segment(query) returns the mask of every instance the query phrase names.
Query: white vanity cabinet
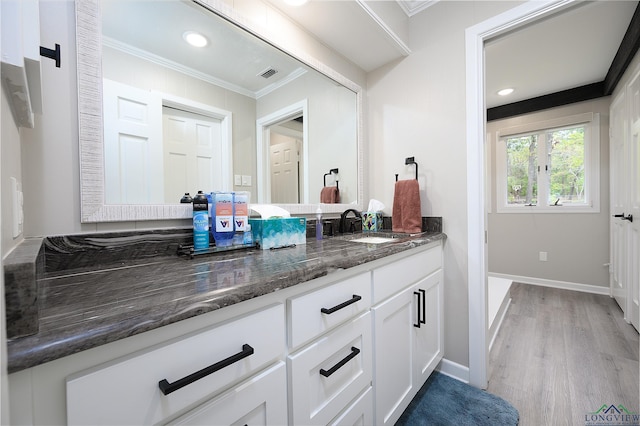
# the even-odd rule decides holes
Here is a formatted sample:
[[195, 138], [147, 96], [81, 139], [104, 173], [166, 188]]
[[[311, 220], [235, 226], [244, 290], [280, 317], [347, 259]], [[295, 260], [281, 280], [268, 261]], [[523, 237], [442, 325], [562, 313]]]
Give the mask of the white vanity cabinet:
[[91, 349], [11, 374], [9, 380], [12, 424], [101, 424], [356, 425], [386, 425], [396, 421], [442, 358], [443, 352], [443, 324], [442, 241], [329, 274], [313, 280], [164, 327]]
[[374, 271], [373, 278], [374, 296], [377, 288], [382, 290], [381, 302], [372, 307], [374, 330], [374, 377], [373, 382], [375, 405], [375, 425], [391, 425], [395, 423], [442, 358], [443, 354], [443, 294], [441, 249], [439, 246]]
[[[257, 372], [284, 355], [284, 306], [280, 304], [231, 321], [195, 335], [142, 353], [79, 373], [68, 378], [66, 383], [67, 403], [67, 423], [79, 425], [155, 424], [214, 397], [233, 384]], [[224, 409], [239, 413], [250, 412], [255, 406], [242, 399], [226, 398], [230, 402]], [[277, 389], [286, 392], [286, 383], [280, 379], [281, 384], [273, 389], [267, 386], [257, 398], [265, 398]], [[277, 380], [270, 378], [270, 383]], [[218, 420], [212, 419], [214, 425]]]
[[372, 369], [372, 326], [370, 313], [371, 289], [371, 273], [367, 272], [289, 300], [289, 347], [297, 347], [302, 343], [311, 342], [288, 356], [289, 403], [290, 425], [326, 425], [341, 419], [339, 424], [347, 424], [350, 418], [372, 421], [371, 397]]

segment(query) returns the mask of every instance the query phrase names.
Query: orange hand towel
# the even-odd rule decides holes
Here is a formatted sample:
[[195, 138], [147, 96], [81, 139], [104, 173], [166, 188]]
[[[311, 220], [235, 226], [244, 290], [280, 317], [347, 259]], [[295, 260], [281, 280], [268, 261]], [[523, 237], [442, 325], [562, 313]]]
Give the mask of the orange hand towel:
[[340, 195], [338, 187], [330, 186], [332, 187], [323, 187], [321, 191], [320, 200], [321, 203], [331, 204], [340, 203]]
[[397, 181], [395, 185], [394, 197], [392, 213], [392, 228], [393, 232], [418, 233], [422, 231], [422, 224], [421, 209], [419, 189], [419, 183], [416, 179], [409, 180]]

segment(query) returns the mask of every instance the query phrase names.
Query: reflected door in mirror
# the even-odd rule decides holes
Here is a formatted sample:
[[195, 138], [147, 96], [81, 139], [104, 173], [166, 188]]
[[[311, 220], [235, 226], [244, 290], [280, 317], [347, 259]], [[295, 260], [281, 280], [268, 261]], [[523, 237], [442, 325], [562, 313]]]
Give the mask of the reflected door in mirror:
[[271, 192], [271, 203], [294, 204], [300, 202], [300, 187], [299, 182], [300, 176], [299, 169], [301, 140], [285, 135], [276, 133], [272, 131], [270, 138], [270, 150]]

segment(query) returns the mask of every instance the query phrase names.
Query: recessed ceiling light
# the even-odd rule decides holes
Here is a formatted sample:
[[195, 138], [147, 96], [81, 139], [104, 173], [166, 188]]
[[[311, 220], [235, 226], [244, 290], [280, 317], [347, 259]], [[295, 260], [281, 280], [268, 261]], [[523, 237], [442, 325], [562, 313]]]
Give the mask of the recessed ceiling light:
[[285, 3], [292, 6], [300, 6], [306, 3], [309, 0], [284, 0]]
[[193, 46], [198, 47], [203, 47], [207, 45], [208, 41], [205, 36], [201, 34], [194, 31], [186, 31], [183, 35], [183, 39], [187, 42]]
[[506, 88], [496, 92], [501, 96], [505, 96], [510, 94], [513, 93], [514, 89], [512, 88]]

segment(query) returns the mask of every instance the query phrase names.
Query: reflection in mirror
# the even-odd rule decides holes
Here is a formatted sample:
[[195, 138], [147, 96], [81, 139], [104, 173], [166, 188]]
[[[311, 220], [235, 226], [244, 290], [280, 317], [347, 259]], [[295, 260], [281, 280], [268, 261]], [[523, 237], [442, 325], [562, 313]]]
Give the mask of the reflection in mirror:
[[[277, 49], [227, 20], [231, 17], [240, 18], [230, 10], [225, 10], [226, 19], [193, 1], [177, 0], [96, 0], [76, 2], [78, 45], [79, 106], [81, 150], [90, 154], [81, 158], [82, 221], [138, 220], [188, 217], [188, 212], [177, 203], [185, 192], [235, 189], [251, 192], [253, 201], [302, 205], [295, 213], [312, 213], [319, 201], [323, 174], [332, 168], [340, 168], [340, 186], [343, 203], [361, 203], [362, 194], [359, 119], [360, 88], [320, 63], [311, 63], [323, 70], [323, 74]], [[283, 140], [296, 148], [289, 179], [275, 178], [279, 169], [274, 169], [271, 154]], [[263, 120], [282, 110], [302, 103], [306, 108], [287, 118], [288, 125]], [[186, 45], [184, 36], [190, 31], [202, 34], [207, 43], [203, 48]], [[103, 92], [103, 104], [96, 104], [95, 91], [86, 88], [94, 81], [100, 81]], [[102, 135], [94, 134], [103, 123]], [[100, 110], [104, 117], [94, 116]], [[91, 24], [93, 16], [100, 20]]]
[[270, 195], [270, 203], [285, 204], [296, 204], [302, 202], [303, 197], [302, 192], [304, 185], [303, 177], [304, 173], [304, 165], [301, 161], [303, 145], [303, 115], [291, 119], [287, 119], [282, 122], [273, 124], [268, 127], [269, 151]]

